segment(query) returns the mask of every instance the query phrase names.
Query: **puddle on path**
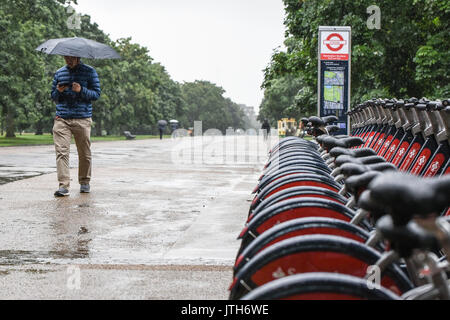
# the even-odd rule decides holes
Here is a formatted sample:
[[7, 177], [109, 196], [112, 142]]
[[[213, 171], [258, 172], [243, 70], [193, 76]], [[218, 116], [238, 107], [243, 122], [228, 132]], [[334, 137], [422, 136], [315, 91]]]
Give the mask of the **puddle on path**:
[[59, 251], [36, 251], [14, 250], [0, 250], [0, 265], [6, 265], [10, 266], [17, 265], [51, 263], [55, 260], [64, 260], [83, 259], [89, 257], [89, 251], [85, 248], [80, 248], [74, 251], [67, 250]]
[[0, 185], [1, 185], [21, 180], [36, 177], [47, 173], [43, 172], [32, 172], [16, 171], [12, 171], [10, 174], [8, 171], [8, 175], [0, 176]]

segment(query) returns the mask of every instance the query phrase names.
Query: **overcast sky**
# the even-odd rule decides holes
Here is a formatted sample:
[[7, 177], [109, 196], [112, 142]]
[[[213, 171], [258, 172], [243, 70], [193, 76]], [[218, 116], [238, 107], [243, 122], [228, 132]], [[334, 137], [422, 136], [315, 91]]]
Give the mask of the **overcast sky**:
[[173, 79], [180, 82], [199, 80], [208, 80], [226, 89], [225, 95], [238, 103], [243, 103], [258, 108], [263, 96], [260, 86], [263, 79], [263, 70], [269, 62], [273, 49], [282, 45], [284, 38], [284, 13], [282, 0], [105, 0], [78, 0], [78, 5], [74, 6], [78, 12], [90, 15], [93, 21], [114, 40], [123, 37], [132, 37], [133, 41], [148, 48], [155, 61], [163, 64]]

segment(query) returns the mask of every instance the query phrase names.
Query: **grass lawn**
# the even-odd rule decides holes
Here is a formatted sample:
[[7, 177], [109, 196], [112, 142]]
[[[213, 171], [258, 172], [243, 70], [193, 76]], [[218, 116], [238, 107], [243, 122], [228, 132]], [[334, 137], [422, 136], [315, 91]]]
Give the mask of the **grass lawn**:
[[[0, 147], [13, 146], [36, 145], [49, 145], [53, 144], [53, 138], [51, 134], [37, 135], [28, 133], [22, 135], [16, 134], [16, 138], [5, 138], [5, 136], [0, 136]], [[95, 136], [91, 137], [92, 142], [99, 141], [111, 141], [126, 140], [125, 136], [108, 136], [96, 137]], [[136, 138], [137, 140], [148, 139], [154, 139], [159, 138], [159, 135], [137, 135]], [[165, 134], [164, 138], [170, 138], [171, 136]]]

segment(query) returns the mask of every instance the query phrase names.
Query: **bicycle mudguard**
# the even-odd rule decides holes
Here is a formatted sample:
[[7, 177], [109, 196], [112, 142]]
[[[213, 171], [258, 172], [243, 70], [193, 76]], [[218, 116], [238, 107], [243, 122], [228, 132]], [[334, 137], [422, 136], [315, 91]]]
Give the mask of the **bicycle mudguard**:
[[267, 207], [275, 203], [293, 198], [303, 197], [307, 196], [315, 198], [321, 198], [330, 200], [335, 201], [344, 205], [347, 203], [348, 199], [337, 193], [328, 189], [316, 187], [306, 186], [301, 187], [294, 187], [282, 190], [268, 197], [261, 202], [255, 206], [251, 205], [250, 207], [250, 211], [253, 215], [257, 214]]
[[[330, 235], [305, 235], [287, 239], [273, 245], [261, 251], [236, 274], [230, 287], [230, 299], [238, 299], [251, 290], [272, 281], [289, 275], [312, 272], [334, 272], [364, 278], [369, 267], [376, 264], [382, 255], [375, 250], [354, 240]], [[413, 288], [412, 283], [396, 264], [390, 264], [380, 276], [381, 280], [381, 285], [399, 295]]]
[[270, 175], [262, 176], [257, 185], [252, 192], [256, 193], [262, 190], [269, 184], [285, 176], [295, 174], [306, 173], [315, 175], [322, 176], [329, 179], [333, 179], [333, 177], [326, 171], [319, 167], [315, 166], [297, 164], [292, 166], [286, 167], [272, 173]]
[[268, 159], [268, 162], [271, 162], [276, 161], [284, 157], [295, 156], [305, 156], [312, 157], [319, 160], [323, 161], [323, 160], [320, 153], [314, 150], [314, 151], [309, 148], [305, 147], [292, 147], [290, 148], [284, 149], [271, 155]]
[[383, 142], [382, 146], [379, 149], [377, 153], [379, 154], [377, 155], [383, 156], [389, 148], [394, 139], [394, 138], [397, 134], [397, 131], [395, 130], [391, 130], [391, 131]]
[[372, 131], [365, 137], [363, 139], [365, 142], [362, 148], [366, 148], [370, 146], [368, 145], [371, 145], [376, 135], [380, 133], [376, 131]]
[[263, 170], [265, 170], [269, 167], [274, 164], [276, 164], [289, 161], [291, 159], [301, 158], [302, 159], [308, 159], [316, 161], [320, 163], [325, 163], [325, 161], [321, 156], [320, 154], [317, 154], [306, 151], [295, 149], [296, 150], [292, 150], [292, 152], [288, 152], [280, 154], [276, 154], [272, 157], [268, 159], [264, 166]]
[[284, 144], [286, 145], [281, 146], [277, 149], [275, 149], [271, 152], [269, 154], [269, 158], [270, 158], [278, 154], [282, 154], [287, 152], [291, 152], [295, 150], [304, 150], [312, 153], [319, 154], [318, 150], [318, 146], [317, 144], [311, 145], [313, 144], [307, 144], [301, 143], [295, 142], [297, 143]]
[[271, 151], [271, 155], [272, 154], [284, 148], [289, 147], [294, 145], [297, 146], [305, 146], [309, 147], [314, 150], [315, 148], [316, 150], [318, 146], [317, 143], [313, 142], [314, 141], [309, 141], [302, 139], [296, 139], [298, 140], [293, 140], [284, 142], [273, 147]]
[[295, 163], [295, 161], [303, 161], [314, 162], [319, 165], [322, 164], [326, 165], [324, 161], [321, 157], [317, 157], [311, 156], [307, 154], [294, 154], [289, 157], [287, 157], [283, 159], [278, 159], [278, 158], [268, 162], [265, 167], [263, 171], [264, 175], [264, 172], [268, 172], [275, 168], [278, 168], [285, 163], [291, 163], [291, 162]]
[[[259, 236], [247, 245], [240, 248], [235, 262], [234, 269], [235, 274], [244, 265], [258, 253], [264, 249], [274, 244], [286, 239], [302, 235], [321, 234], [340, 236], [346, 238], [352, 239], [361, 243], [365, 243], [369, 237], [369, 232], [359, 227], [344, 221], [330, 218], [312, 217], [300, 218], [287, 221], [277, 225], [268, 230]], [[385, 251], [383, 245], [377, 245], [376, 250], [381, 252]]]
[[440, 176], [442, 176], [450, 174], [450, 159], [449, 159], [443, 168], [442, 172]]
[[326, 174], [327, 175], [331, 174], [330, 168], [324, 163], [320, 163], [316, 161], [318, 160], [308, 159], [304, 160], [300, 159], [297, 159], [297, 161], [289, 164], [290, 165], [284, 166], [279, 166], [278, 164], [263, 172], [258, 179], [258, 181], [259, 181], [263, 180], [265, 176], [275, 175], [284, 170], [286, 170], [290, 168], [301, 168], [304, 166], [306, 167], [315, 169], [320, 170]]
[[369, 146], [376, 151], [379, 156], [380, 154], [380, 150], [383, 146], [386, 140], [387, 136], [387, 132], [382, 132], [384, 133], [381, 133], [377, 140], [375, 140], [372, 146]]
[[[350, 222], [354, 215], [354, 211], [336, 202], [329, 200], [317, 198], [311, 198], [306, 197], [299, 200], [295, 199], [286, 200], [272, 205], [263, 210], [251, 219], [249, 223], [245, 226], [238, 237], [238, 239], [242, 239], [243, 246], [245, 246], [259, 236], [276, 225], [283, 222], [299, 218], [314, 217], [321, 217], [332, 218], [348, 222]], [[361, 223], [361, 227], [366, 230], [372, 229], [366, 220]]]
[[286, 153], [276, 157], [272, 158], [268, 161], [264, 167], [264, 170], [268, 168], [273, 164], [277, 164], [285, 162], [299, 158], [300, 159], [309, 159], [314, 160], [320, 162], [324, 162], [324, 159], [319, 155], [311, 153], [306, 153], [295, 151], [297, 152]]
[[277, 145], [273, 147], [270, 153], [270, 155], [271, 155], [283, 149], [283, 148], [295, 146], [305, 146], [311, 148], [312, 150], [316, 150], [318, 147], [318, 145], [313, 142], [308, 141], [303, 139], [296, 139], [298, 140], [293, 140], [284, 142]]
[[401, 137], [405, 134], [400, 134], [396, 136], [395, 136], [389, 146], [385, 153], [382, 155], [387, 161], [391, 161], [391, 160], [395, 154], [395, 153], [398, 149], [401, 141]]
[[323, 157], [322, 159], [321, 153], [316, 152], [306, 148], [291, 148], [284, 150], [280, 153], [277, 152], [270, 157], [268, 159], [267, 164], [274, 162], [280, 161], [284, 158], [299, 156], [300, 157], [307, 157], [315, 159], [324, 162]]
[[434, 138], [432, 137], [428, 137], [419, 152], [419, 154], [411, 165], [409, 169], [410, 173], [414, 175], [420, 175], [420, 174], [427, 165], [438, 146]]
[[408, 171], [408, 169], [416, 158], [424, 143], [424, 138], [419, 134], [414, 137], [415, 138], [411, 142], [408, 148], [407, 152], [403, 157], [400, 163], [398, 166], [401, 171]]
[[371, 148], [377, 152], [378, 155], [378, 150], [382, 145], [384, 141], [386, 133], [384, 130], [386, 129], [380, 131], [374, 135], [372, 141], [366, 146], [370, 148]]
[[300, 274], [288, 276], [268, 283], [255, 289], [240, 299], [243, 300], [401, 300], [401, 298], [392, 292], [382, 287], [376, 288], [369, 288], [366, 280], [357, 277], [346, 275], [333, 273], [319, 272]]
[[339, 193], [341, 187], [332, 179], [328, 177], [324, 176], [307, 173], [295, 173], [293, 174], [287, 175], [269, 183], [263, 188], [256, 195], [252, 202], [253, 206], [257, 204], [273, 194], [285, 189], [298, 186], [311, 186], [325, 188]]
[[320, 169], [328, 174], [331, 173], [331, 170], [327, 164], [323, 161], [319, 161], [316, 159], [307, 157], [303, 157], [299, 156], [294, 158], [288, 159], [288, 161], [272, 163], [271, 166], [263, 170], [258, 180], [261, 181], [265, 176], [273, 174], [288, 167], [299, 166], [306, 166]]
[[304, 157], [298, 157], [297, 159], [293, 159], [285, 162], [279, 163], [273, 163], [271, 167], [265, 170], [261, 174], [260, 179], [262, 179], [266, 176], [273, 174], [283, 169], [288, 167], [299, 166], [306, 166], [320, 169], [325, 172], [329, 174], [333, 171], [323, 162], [319, 162], [315, 159]]
[[423, 173], [423, 177], [432, 177], [438, 175], [443, 171], [445, 164], [450, 158], [450, 149], [447, 141], [440, 143], [437, 149], [430, 160], [428, 165], [424, 168]]

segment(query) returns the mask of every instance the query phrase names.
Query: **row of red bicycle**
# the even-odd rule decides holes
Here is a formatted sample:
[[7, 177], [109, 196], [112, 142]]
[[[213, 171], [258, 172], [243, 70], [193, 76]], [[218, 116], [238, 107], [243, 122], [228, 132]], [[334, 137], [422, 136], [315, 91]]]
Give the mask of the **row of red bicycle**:
[[230, 299], [450, 299], [449, 263], [447, 258], [450, 251], [450, 221], [448, 216], [450, 203], [450, 148], [450, 100], [434, 101], [412, 98], [407, 100], [385, 99], [374, 99], [361, 104], [350, 111], [353, 134], [332, 136], [339, 129], [332, 124], [338, 120], [335, 116], [302, 119], [309, 133], [315, 138], [311, 141], [296, 137], [284, 138], [271, 148], [268, 160], [255, 189], [246, 224], [239, 237], [241, 244], [234, 266], [234, 276], [230, 289]]

